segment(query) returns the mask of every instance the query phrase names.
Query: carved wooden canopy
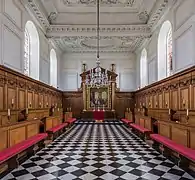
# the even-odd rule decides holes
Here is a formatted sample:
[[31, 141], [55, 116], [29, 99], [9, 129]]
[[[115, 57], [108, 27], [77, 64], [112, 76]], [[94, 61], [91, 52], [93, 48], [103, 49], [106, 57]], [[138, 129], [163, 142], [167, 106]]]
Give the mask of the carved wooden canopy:
[[[116, 82], [116, 79], [118, 75], [114, 72], [109, 70], [107, 70], [108, 77], [112, 79], [111, 80], [112, 82]], [[86, 79], [86, 75], [90, 74], [90, 71], [91, 69], [89, 70], [84, 72], [80, 74], [80, 75], [82, 79], [82, 83], [84, 83]], [[101, 67], [102, 72], [106, 72], [106, 69]], [[91, 70], [95, 70], [95, 68], [92, 68], [93, 69]]]

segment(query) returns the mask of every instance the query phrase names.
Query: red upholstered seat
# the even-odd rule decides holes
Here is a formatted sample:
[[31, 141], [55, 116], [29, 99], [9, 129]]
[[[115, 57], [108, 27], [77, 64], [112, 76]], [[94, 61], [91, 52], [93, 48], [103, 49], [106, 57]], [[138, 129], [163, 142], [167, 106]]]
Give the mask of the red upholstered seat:
[[71, 118], [66, 121], [67, 122], [70, 124], [74, 123], [76, 120], [76, 118]]
[[134, 128], [143, 133], [150, 132], [151, 132], [151, 131], [136, 124], [132, 123], [129, 125], [133, 128]]
[[125, 119], [121, 119], [122, 122], [126, 124], [129, 124], [133, 122], [130, 120]]
[[0, 164], [14, 156], [20, 153], [26, 149], [39, 142], [44, 139], [48, 136], [47, 133], [40, 133], [42, 134], [38, 134], [24, 141], [4, 150], [0, 152]]
[[50, 132], [54, 133], [62, 129], [63, 129], [63, 128], [68, 126], [68, 123], [64, 123], [59, 125], [58, 125], [48, 130], [48, 132]]
[[183, 156], [184, 156], [189, 159], [193, 161], [195, 161], [195, 150], [190, 148], [188, 148], [182, 145], [177, 143], [172, 140], [169, 139], [169, 138], [162, 136], [158, 134], [151, 134], [150, 137], [156, 141], [171, 149], [172, 149], [172, 150], [177, 152]]

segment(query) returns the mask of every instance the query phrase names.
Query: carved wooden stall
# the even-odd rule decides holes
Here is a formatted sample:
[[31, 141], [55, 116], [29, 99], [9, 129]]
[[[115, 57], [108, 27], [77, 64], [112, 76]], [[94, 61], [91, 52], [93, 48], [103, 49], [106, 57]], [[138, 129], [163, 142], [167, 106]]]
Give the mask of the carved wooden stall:
[[130, 92], [116, 92], [115, 95], [115, 107], [117, 118], [123, 118], [125, 113], [125, 118], [131, 120], [135, 119], [134, 118], [133, 115], [134, 99], [134, 94]]
[[82, 91], [77, 91], [73, 92], [64, 92], [63, 95], [63, 106], [64, 110], [66, 113], [65, 112], [65, 117], [63, 118], [67, 119], [68, 117], [72, 117], [72, 116], [76, 118], [80, 118], [81, 117], [81, 113], [83, 110], [83, 95]]
[[[50, 86], [30, 78], [12, 70], [3, 66], [0, 66], [0, 120], [0, 129], [2, 140], [0, 144], [0, 150], [10, 147], [13, 143], [12, 142], [16, 143], [25, 139], [35, 134], [39, 133], [40, 120], [45, 117], [48, 117], [50, 112], [51, 107], [54, 107], [53, 112], [54, 110], [53, 117], [58, 117], [62, 119], [62, 115], [63, 111], [62, 106], [62, 92]], [[8, 133], [15, 134], [16, 135], [11, 135]], [[9, 130], [15, 129], [12, 131]]]
[[[195, 97], [195, 66], [184, 71], [150, 85], [142, 89], [135, 92], [135, 115], [136, 123], [140, 123], [139, 120], [144, 118], [146, 122], [147, 120], [152, 118], [158, 121], [158, 133], [162, 135], [171, 139], [176, 142], [184, 145], [191, 148], [195, 148], [195, 141], [193, 141], [193, 137], [195, 137]], [[148, 116], [140, 115], [140, 110], [141, 112], [143, 106], [148, 109]]]

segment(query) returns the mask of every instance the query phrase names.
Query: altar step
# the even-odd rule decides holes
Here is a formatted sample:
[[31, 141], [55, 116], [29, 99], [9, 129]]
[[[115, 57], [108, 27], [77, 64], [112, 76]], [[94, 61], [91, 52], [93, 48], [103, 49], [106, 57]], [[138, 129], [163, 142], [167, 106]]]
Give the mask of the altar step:
[[122, 122], [118, 120], [109, 120], [111, 119], [107, 120], [106, 119], [102, 121], [97, 121], [93, 119], [82, 119], [78, 120], [75, 124], [122, 124]]

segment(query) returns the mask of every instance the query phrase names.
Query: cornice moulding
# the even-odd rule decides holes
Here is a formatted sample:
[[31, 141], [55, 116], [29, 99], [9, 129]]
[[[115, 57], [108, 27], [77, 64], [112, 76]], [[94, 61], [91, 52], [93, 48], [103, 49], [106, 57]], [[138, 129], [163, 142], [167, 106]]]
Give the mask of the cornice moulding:
[[[50, 25], [50, 26], [47, 30], [47, 35], [48, 37], [57, 36], [64, 36], [64, 32], [67, 37], [69, 35], [66, 33], [70, 33], [71, 36], [75, 34], [76, 35], [78, 36], [78, 33], [87, 33], [87, 35], [91, 35], [88, 33], [93, 33], [93, 34], [97, 32], [97, 28], [94, 24], [94, 26], [84, 25]], [[150, 28], [146, 25], [111, 25], [105, 26], [107, 25], [101, 25], [100, 29], [100, 33], [114, 33], [110, 35], [113, 36], [113, 34], [116, 34], [127, 33], [125, 34], [131, 36], [131, 34], [144, 35], [149, 36], [151, 31]]]

